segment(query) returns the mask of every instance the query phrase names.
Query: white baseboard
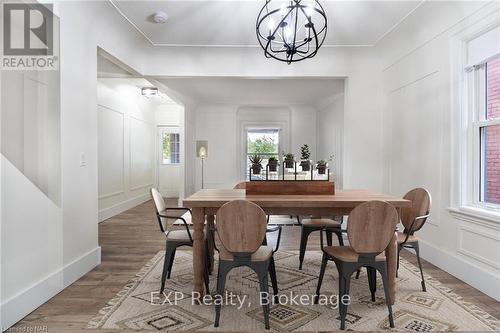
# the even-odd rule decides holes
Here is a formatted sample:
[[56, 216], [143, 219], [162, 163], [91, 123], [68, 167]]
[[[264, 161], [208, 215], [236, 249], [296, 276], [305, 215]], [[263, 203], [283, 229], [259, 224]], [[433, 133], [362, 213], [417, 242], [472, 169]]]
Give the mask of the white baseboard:
[[463, 281], [500, 302], [500, 288], [497, 287], [500, 285], [500, 277], [487, 271], [471, 262], [451, 253], [438, 248], [422, 240], [419, 240], [420, 246], [420, 253], [422, 258], [443, 270]]
[[67, 264], [59, 270], [42, 279], [38, 282], [10, 298], [0, 305], [1, 317], [0, 329], [3, 331], [10, 327], [60, 292], [65, 288], [69, 286], [95, 267], [101, 263], [101, 248], [97, 247], [71, 262]]
[[150, 193], [146, 193], [139, 196], [135, 197], [114, 205], [110, 207], [100, 210], [98, 214], [98, 221], [99, 223], [114, 216], [139, 205], [149, 200], [150, 200]]

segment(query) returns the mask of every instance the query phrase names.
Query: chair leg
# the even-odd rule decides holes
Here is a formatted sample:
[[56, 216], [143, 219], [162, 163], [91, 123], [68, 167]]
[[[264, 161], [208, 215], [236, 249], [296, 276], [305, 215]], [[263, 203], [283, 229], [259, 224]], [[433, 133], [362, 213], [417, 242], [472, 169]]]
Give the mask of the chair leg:
[[421, 263], [419, 252], [419, 245], [417, 241], [416, 243], [412, 244], [415, 250], [417, 258], [418, 265], [420, 270], [421, 277], [421, 281], [422, 291], [426, 292], [426, 287], [423, 272], [422, 268]]
[[386, 271], [386, 267], [385, 264], [380, 266], [378, 270], [382, 277], [383, 283], [386, 302], [389, 314], [389, 323], [391, 328], [395, 328], [393, 317], [391, 302], [389, 296], [388, 280]]
[[304, 258], [308, 240], [308, 238], [312, 230], [303, 226], [301, 229], [301, 238], [300, 242], [299, 259], [299, 270], [302, 270], [302, 266]]
[[376, 278], [377, 278], [375, 269], [371, 267], [367, 267], [367, 273], [368, 277], [369, 287], [371, 294], [371, 301], [373, 302], [375, 301], [376, 285]]
[[397, 249], [397, 262], [396, 277], [398, 277], [398, 273], [400, 264], [400, 256], [401, 246], [402, 245], [398, 244]]
[[314, 304], [318, 304], [320, 292], [321, 287], [328, 260], [327, 256], [323, 253], [322, 261], [318, 281], [316, 292], [316, 296], [314, 300]]
[[166, 278], [169, 273], [171, 259], [172, 257], [172, 253], [175, 249], [175, 247], [169, 246], [167, 243], [166, 246], [165, 255], [164, 259], [163, 270], [162, 274], [161, 283], [160, 293], [164, 292]]
[[171, 257], [169, 264], [168, 274], [167, 275], [167, 279], [170, 279], [172, 269], [173, 265], [176, 252], [176, 248], [174, 248], [172, 252]]
[[[259, 278], [260, 290], [261, 294], [266, 293], [268, 293], [268, 278], [267, 269], [263, 272], [259, 272]], [[265, 328], [266, 330], [270, 329], [269, 316], [270, 311], [269, 308], [269, 304], [270, 303], [261, 301], [262, 304], [265, 323]]]
[[[340, 269], [339, 272], [339, 294], [340, 300], [344, 299], [344, 295], [348, 295], [349, 294], [350, 284], [350, 274], [345, 274], [348, 273], [343, 270], [345, 269]], [[345, 304], [341, 301], [339, 304], [339, 311], [341, 322], [340, 328], [341, 330], [345, 330], [345, 322], [347, 314], [348, 304]]]
[[273, 257], [271, 257], [269, 267], [269, 273], [271, 278], [271, 282], [272, 284], [274, 297], [276, 302], [277, 302], [278, 298], [278, 288], [277, 279], [275, 262]]
[[[223, 261], [219, 261], [219, 266], [217, 282], [217, 295], [222, 298], [224, 292], [226, 277], [227, 274], [230, 270], [231, 269], [229, 265], [225, 264]], [[215, 307], [216, 313], [214, 327], [219, 327], [220, 315], [221, 309], [221, 305], [218, 301]]]
[[327, 246], [332, 246], [333, 242], [332, 237], [332, 231], [328, 230], [326, 232]]

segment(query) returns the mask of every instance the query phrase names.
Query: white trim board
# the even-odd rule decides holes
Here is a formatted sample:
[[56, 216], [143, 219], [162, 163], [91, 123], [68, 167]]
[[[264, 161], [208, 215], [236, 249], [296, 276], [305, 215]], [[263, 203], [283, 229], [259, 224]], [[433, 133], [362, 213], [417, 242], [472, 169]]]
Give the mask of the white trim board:
[[23, 318], [28, 314], [43, 304], [97, 266], [101, 263], [101, 247], [96, 247], [64, 266], [58, 270], [17, 294], [0, 305], [1, 317], [2, 321], [0, 327], [4, 330], [10, 327]]
[[99, 223], [114, 216], [139, 205], [149, 200], [150, 200], [150, 196], [149, 192], [144, 194], [140, 195], [119, 203], [110, 207], [104, 208], [106, 209], [99, 210], [98, 215], [98, 221]]
[[495, 275], [472, 263], [451, 253], [438, 248], [431, 244], [420, 239], [420, 251], [421, 257], [432, 264], [454, 276], [500, 302], [500, 288], [497, 287], [500, 285], [500, 276]]

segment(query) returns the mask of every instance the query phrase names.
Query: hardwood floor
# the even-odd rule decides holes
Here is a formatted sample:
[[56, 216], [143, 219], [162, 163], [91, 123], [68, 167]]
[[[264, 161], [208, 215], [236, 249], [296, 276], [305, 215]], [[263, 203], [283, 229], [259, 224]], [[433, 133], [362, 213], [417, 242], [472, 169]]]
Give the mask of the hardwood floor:
[[[12, 328], [13, 332], [29, 332], [29, 328], [38, 328], [38, 332], [93, 332], [85, 329], [87, 323], [136, 273], [139, 269], [159, 251], [164, 249], [164, 237], [159, 230], [151, 200], [99, 224], [99, 242], [102, 252], [102, 263], [97, 267], [30, 314]], [[423, 260], [423, 267], [425, 272], [455, 291], [466, 300], [477, 305], [500, 320], [500, 303], [436, 267]], [[281, 249], [288, 250], [298, 250], [300, 235], [300, 227], [292, 227], [288, 226], [283, 228], [283, 233], [281, 243]], [[319, 233], [314, 233], [309, 237], [308, 250], [319, 249]], [[416, 265], [415, 255], [405, 251], [401, 255]], [[274, 244], [274, 237], [271, 232], [269, 239], [270, 244]], [[175, 205], [177, 200], [172, 200], [167, 204]], [[103, 329], [96, 332], [105, 332]], [[307, 252], [305, 262], [307, 262]]]

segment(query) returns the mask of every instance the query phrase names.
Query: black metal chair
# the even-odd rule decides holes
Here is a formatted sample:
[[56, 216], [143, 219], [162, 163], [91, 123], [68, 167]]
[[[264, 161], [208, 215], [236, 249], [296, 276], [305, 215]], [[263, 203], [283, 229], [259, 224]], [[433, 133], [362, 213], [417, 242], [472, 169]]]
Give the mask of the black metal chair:
[[327, 242], [328, 246], [332, 246], [332, 234], [336, 235], [340, 246], [344, 245], [341, 226], [342, 216], [338, 222], [335, 217], [331, 219], [327, 218], [319, 217], [310, 217], [312, 218], [303, 219], [301, 225], [301, 233], [299, 255], [299, 270], [302, 270], [303, 261], [305, 256], [306, 249], [309, 236], [312, 232], [319, 231], [326, 229]]
[[[381, 201], [369, 201], [358, 206], [352, 210], [348, 218], [347, 234], [350, 246], [323, 246], [323, 230], [320, 238], [323, 255], [316, 293], [315, 303], [318, 304], [321, 286], [328, 260], [335, 261], [339, 275], [339, 300], [344, 299], [344, 295], [349, 295], [351, 274], [362, 267], [367, 267], [372, 301], [375, 299], [376, 276], [377, 271], [381, 274], [383, 282], [386, 302], [389, 313], [390, 328], [394, 327], [391, 302], [389, 295], [385, 256], [383, 252], [387, 247], [394, 234], [395, 227], [398, 221], [398, 214], [395, 208], [387, 202]], [[344, 331], [348, 305], [340, 301], [339, 305], [340, 321], [341, 319], [340, 329]]]
[[[151, 190], [151, 194], [156, 210], [156, 214], [160, 229], [166, 236], [166, 246], [161, 283], [160, 294], [164, 291], [166, 279], [170, 279], [172, 269], [176, 251], [177, 248], [181, 246], [193, 246], [193, 242], [192, 235], [186, 220], [180, 216], [170, 215], [167, 211], [178, 211], [191, 212], [190, 208], [178, 207], [167, 207], [163, 198], [159, 191], [153, 187]], [[209, 292], [208, 261], [208, 251], [205, 251], [205, 264], [204, 281], [207, 292]], [[171, 230], [173, 223], [177, 220], [181, 220], [183, 223], [183, 229]], [[205, 245], [207, 250], [208, 245], [205, 240]]]
[[432, 201], [430, 193], [426, 190], [422, 188], [415, 188], [405, 194], [403, 198], [411, 201], [413, 205], [409, 208], [405, 208], [401, 209], [401, 222], [404, 227], [404, 231], [397, 233], [398, 253], [397, 269], [399, 269], [399, 262], [400, 252], [402, 248], [413, 248], [415, 251], [421, 276], [421, 286], [424, 293], [426, 290], [425, 282], [419, 254], [419, 245], [418, 238], [413, 234], [423, 227], [427, 219], [430, 215], [431, 201]]
[[[262, 244], [266, 234], [266, 216], [263, 210], [255, 204], [244, 200], [235, 200], [225, 204], [218, 210], [217, 215], [216, 234], [220, 240], [218, 273], [217, 286], [217, 294], [221, 298], [224, 292], [226, 279], [227, 274], [234, 268], [242, 266], [246, 266], [254, 270], [258, 277], [261, 293], [269, 293], [268, 292], [268, 273], [270, 274], [275, 298], [278, 292], [277, 280], [272, 248]], [[266, 302], [262, 302], [266, 329], [270, 329], [269, 318], [269, 304]], [[216, 304], [216, 313], [214, 327], [218, 327], [220, 318], [221, 305], [220, 302]], [[263, 298], [261, 294], [261, 302]]]

